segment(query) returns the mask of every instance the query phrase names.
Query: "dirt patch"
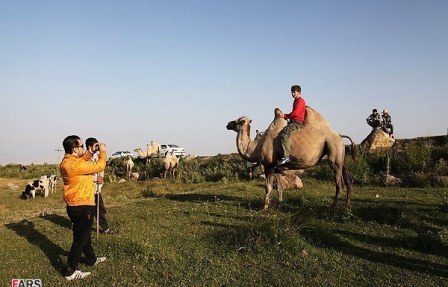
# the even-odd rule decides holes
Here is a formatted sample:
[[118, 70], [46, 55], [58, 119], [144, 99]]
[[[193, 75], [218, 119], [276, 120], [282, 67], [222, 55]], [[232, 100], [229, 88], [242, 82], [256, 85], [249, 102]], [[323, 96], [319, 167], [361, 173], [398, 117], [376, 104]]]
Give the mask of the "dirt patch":
[[25, 186], [30, 180], [23, 179], [5, 178], [0, 178], [0, 191], [8, 191], [13, 190], [17, 191], [18, 190], [22, 190]]

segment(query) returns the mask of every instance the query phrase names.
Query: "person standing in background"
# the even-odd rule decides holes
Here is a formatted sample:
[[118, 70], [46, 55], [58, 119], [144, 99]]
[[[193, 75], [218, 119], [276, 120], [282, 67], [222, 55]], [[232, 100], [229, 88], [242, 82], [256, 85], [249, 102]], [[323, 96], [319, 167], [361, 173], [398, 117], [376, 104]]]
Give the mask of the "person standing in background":
[[[106, 216], [106, 210], [102, 196], [101, 189], [102, 191], [102, 186], [104, 182], [104, 170], [93, 175], [93, 179], [95, 186], [95, 198], [96, 208], [99, 210], [98, 216], [100, 217], [95, 219], [98, 220], [101, 229], [101, 233], [106, 234], [111, 234], [115, 233], [109, 228], [108, 222]], [[94, 162], [98, 162], [98, 151], [99, 145], [98, 147], [99, 142], [96, 138], [90, 137], [85, 142], [87, 150], [92, 154], [90, 161]], [[97, 213], [95, 211], [95, 217], [97, 217]]]

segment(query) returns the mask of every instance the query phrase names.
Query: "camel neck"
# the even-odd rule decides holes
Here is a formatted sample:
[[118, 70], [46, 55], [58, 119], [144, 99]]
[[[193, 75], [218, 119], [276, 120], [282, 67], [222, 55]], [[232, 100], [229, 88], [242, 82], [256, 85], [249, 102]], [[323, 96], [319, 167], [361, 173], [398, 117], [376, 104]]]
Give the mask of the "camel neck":
[[250, 139], [250, 130], [241, 130], [238, 134], [236, 143], [239, 154], [246, 160], [252, 162], [256, 162], [259, 160], [258, 159], [255, 155], [255, 149], [257, 145], [257, 142]]

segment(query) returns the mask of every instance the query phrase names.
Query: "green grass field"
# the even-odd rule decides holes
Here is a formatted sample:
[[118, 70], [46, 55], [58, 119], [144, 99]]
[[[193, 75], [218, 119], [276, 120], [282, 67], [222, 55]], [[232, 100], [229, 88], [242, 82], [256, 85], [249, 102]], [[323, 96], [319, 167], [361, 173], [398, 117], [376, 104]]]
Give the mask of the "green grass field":
[[[111, 228], [118, 230], [118, 234], [100, 236], [99, 240], [93, 239], [96, 254], [109, 257], [106, 262], [94, 267], [80, 266], [80, 270], [93, 272], [91, 276], [83, 280], [68, 282], [63, 278], [67, 253], [71, 243], [70, 223], [65, 212], [65, 204], [62, 200], [62, 188], [58, 187], [57, 193], [45, 199], [39, 195], [35, 200], [24, 201], [18, 198], [26, 180], [0, 179], [0, 216], [2, 223], [0, 230], [1, 259], [0, 264], [0, 286], [10, 286], [12, 278], [41, 278], [44, 286], [448, 286], [448, 213], [442, 199], [448, 188], [416, 188], [354, 187], [352, 209], [343, 208], [342, 199], [337, 210], [330, 210], [334, 190], [333, 183], [304, 178], [304, 189], [285, 191], [285, 203], [280, 211], [276, 206], [276, 197], [270, 211], [261, 211], [264, 196], [263, 181], [191, 184], [154, 179], [144, 182], [108, 183], [103, 187], [103, 196], [107, 207]], [[17, 190], [11, 189], [6, 183], [12, 183], [21, 187]]]

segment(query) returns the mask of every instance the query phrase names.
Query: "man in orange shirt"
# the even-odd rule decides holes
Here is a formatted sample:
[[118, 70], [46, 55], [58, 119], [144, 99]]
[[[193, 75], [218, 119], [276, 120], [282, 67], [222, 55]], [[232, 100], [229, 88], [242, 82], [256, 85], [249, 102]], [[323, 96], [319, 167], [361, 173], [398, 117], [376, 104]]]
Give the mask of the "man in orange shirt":
[[288, 114], [281, 114], [280, 116], [289, 121], [286, 127], [279, 134], [281, 141], [283, 153], [282, 157], [278, 160], [277, 164], [282, 165], [290, 162], [289, 153], [290, 155], [290, 144], [289, 139], [292, 133], [297, 130], [301, 128], [304, 124], [305, 116], [305, 111], [306, 105], [304, 100], [301, 96], [301, 87], [298, 85], [293, 85], [291, 88], [291, 94], [294, 99], [292, 112]]
[[93, 266], [106, 260], [106, 257], [98, 257], [96, 256], [91, 243], [91, 232], [95, 210], [95, 202], [94, 197], [95, 189], [93, 179], [93, 174], [105, 170], [107, 156], [106, 151], [106, 145], [102, 143], [97, 145], [100, 152], [98, 162], [92, 162], [88, 160], [93, 156], [89, 150], [84, 153], [84, 146], [80, 138], [74, 134], [65, 138], [63, 142], [65, 153], [64, 157], [60, 165], [61, 176], [64, 184], [64, 200], [67, 205], [67, 213], [72, 223], [73, 236], [73, 240], [68, 257], [68, 268], [65, 276], [66, 280], [80, 279], [89, 276], [91, 272], [81, 272], [78, 267], [82, 253], [84, 253], [88, 265]]

